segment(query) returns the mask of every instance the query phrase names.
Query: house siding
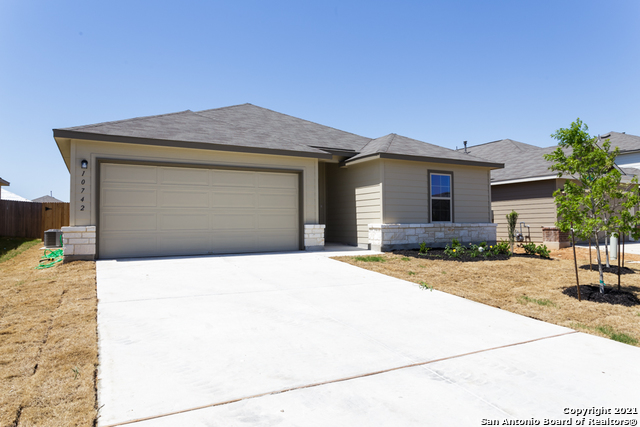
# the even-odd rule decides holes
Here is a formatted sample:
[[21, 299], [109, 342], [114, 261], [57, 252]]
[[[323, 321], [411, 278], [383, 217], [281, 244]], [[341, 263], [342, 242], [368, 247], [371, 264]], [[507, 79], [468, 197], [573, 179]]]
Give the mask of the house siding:
[[552, 195], [559, 185], [563, 185], [564, 180], [551, 179], [540, 181], [498, 185], [492, 186], [492, 205], [494, 221], [497, 225], [497, 240], [508, 240], [508, 229], [506, 215], [514, 210], [519, 214], [518, 219], [517, 230], [520, 231], [520, 221], [531, 227], [529, 228], [523, 227], [522, 231], [526, 240], [541, 244], [543, 240], [542, 227], [554, 227], [557, 217], [556, 205]]
[[429, 223], [429, 199], [428, 172], [445, 172], [453, 174], [453, 223], [490, 223], [490, 200], [491, 188], [487, 168], [470, 166], [464, 166], [435, 163], [418, 162], [384, 159], [384, 170], [383, 182], [384, 192], [384, 224]]
[[364, 248], [368, 247], [369, 240], [368, 236], [370, 223], [382, 223], [382, 189], [380, 177], [381, 171], [381, 164], [379, 160], [372, 161], [341, 168], [336, 164], [326, 164], [326, 220], [325, 241], [359, 246]]

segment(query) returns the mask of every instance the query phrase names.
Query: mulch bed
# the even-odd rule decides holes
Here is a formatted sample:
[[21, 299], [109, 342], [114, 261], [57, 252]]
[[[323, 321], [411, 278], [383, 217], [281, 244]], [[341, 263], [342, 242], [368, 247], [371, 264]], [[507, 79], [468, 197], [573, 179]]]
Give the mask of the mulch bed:
[[[640, 305], [640, 300], [633, 294], [629, 292], [613, 288], [612, 285], [605, 287], [605, 293], [601, 294], [599, 290], [599, 286], [589, 285], [580, 285], [581, 299], [583, 300], [601, 303], [606, 303], [614, 305], [621, 305], [629, 307]], [[563, 294], [577, 299], [577, 286], [572, 286], [562, 290]]]
[[[604, 265], [602, 266], [603, 272], [607, 273], [618, 274], [618, 266], [613, 266], [607, 267]], [[629, 274], [635, 274], [634, 270], [627, 267], [620, 267], [620, 275]], [[591, 264], [591, 269], [594, 271], [598, 271], [598, 264]], [[579, 267], [581, 269], [590, 270], [590, 265], [586, 264]]]
[[450, 257], [441, 249], [431, 249], [425, 254], [420, 254], [418, 250], [396, 250], [392, 251], [394, 254], [421, 259], [466, 262], [491, 261], [499, 261], [508, 260], [511, 256], [502, 254], [484, 257], [483, 256], [475, 257], [471, 257], [469, 254], [465, 253], [454, 258]]

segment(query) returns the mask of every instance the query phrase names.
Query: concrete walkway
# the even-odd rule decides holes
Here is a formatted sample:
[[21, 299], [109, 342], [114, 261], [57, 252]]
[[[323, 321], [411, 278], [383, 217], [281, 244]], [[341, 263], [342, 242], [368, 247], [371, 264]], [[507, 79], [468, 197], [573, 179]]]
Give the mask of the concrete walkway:
[[[503, 311], [441, 292], [423, 290], [415, 284], [364, 270], [328, 258], [324, 253], [298, 253], [97, 261], [98, 317], [100, 364], [98, 379], [100, 426], [131, 425], [142, 427], [173, 426], [477, 426], [498, 420], [520, 420], [572, 419], [573, 425], [581, 418], [564, 412], [577, 409], [640, 406], [640, 349]], [[638, 419], [639, 415], [586, 415], [587, 419]]]

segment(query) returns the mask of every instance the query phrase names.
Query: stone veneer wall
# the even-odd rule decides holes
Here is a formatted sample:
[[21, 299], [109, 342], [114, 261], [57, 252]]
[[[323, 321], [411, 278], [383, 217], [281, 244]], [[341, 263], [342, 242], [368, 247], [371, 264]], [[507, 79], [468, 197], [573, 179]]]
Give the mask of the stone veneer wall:
[[64, 262], [67, 262], [77, 260], [91, 260], [95, 259], [96, 251], [96, 226], [70, 226], [66, 227], [62, 227], [63, 237]]
[[542, 227], [543, 237], [543, 244], [547, 246], [550, 249], [558, 249], [570, 246], [570, 233], [566, 232], [562, 232], [556, 227]]
[[411, 249], [418, 248], [420, 243], [425, 242], [430, 248], [443, 248], [455, 238], [464, 244], [485, 242], [495, 245], [497, 224], [491, 223], [430, 223], [428, 224], [369, 224], [369, 242], [371, 250], [386, 251], [397, 249]]
[[325, 242], [325, 224], [304, 224], [304, 244], [305, 250], [310, 251], [315, 251], [324, 250]]

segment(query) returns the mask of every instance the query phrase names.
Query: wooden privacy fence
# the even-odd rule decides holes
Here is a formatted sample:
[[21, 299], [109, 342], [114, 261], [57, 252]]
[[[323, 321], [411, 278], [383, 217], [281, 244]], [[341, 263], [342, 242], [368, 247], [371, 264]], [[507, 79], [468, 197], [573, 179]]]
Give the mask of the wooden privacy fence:
[[36, 238], [43, 239], [44, 235], [44, 231], [51, 229], [60, 229], [61, 227], [69, 225], [69, 203], [41, 203], [4, 200], [0, 200], [0, 236], [5, 237], [13, 237]]

